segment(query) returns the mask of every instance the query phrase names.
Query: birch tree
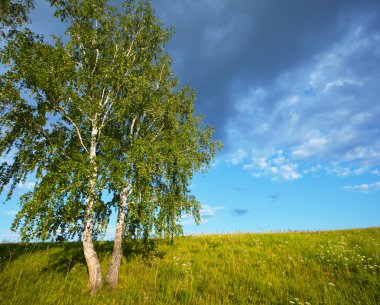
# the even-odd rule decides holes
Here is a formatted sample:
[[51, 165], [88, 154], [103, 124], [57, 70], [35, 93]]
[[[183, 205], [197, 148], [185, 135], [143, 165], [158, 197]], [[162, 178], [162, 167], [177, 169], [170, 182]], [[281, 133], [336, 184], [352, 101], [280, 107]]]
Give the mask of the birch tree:
[[129, 95], [132, 99], [132, 108], [128, 109], [116, 120], [117, 131], [113, 130], [109, 133], [116, 136], [114, 141], [106, 141], [113, 144], [108, 149], [119, 151], [112, 154], [118, 156], [111, 168], [107, 182], [112, 190], [118, 203], [118, 214], [113, 255], [107, 275], [107, 281], [113, 286], [117, 285], [118, 275], [122, 254], [122, 247], [121, 243], [124, 236], [147, 239], [152, 236], [169, 237], [183, 233], [179, 221], [183, 213], [191, 214], [199, 222], [199, 213], [200, 205], [189, 192], [189, 183], [194, 172], [206, 170], [220, 143], [211, 141], [213, 130], [209, 128], [202, 128], [200, 117], [194, 116], [194, 92], [187, 88], [176, 90], [178, 82], [170, 69], [170, 60], [166, 55], [158, 60], [148, 61], [137, 78], [138, 90], [134, 93], [129, 91]]
[[[7, 199], [11, 198], [17, 184], [24, 182], [30, 174], [35, 175], [36, 182], [33, 190], [20, 198], [21, 209], [13, 224], [13, 229], [19, 231], [23, 240], [40, 239], [69, 240], [76, 237], [81, 238], [89, 276], [88, 288], [94, 294], [103, 284], [100, 262], [95, 249], [94, 241], [107, 227], [112, 210], [116, 207], [117, 219], [114, 248], [106, 281], [113, 286], [117, 285], [122, 253], [122, 241], [125, 236], [149, 238], [153, 236], [173, 236], [181, 232], [179, 221], [184, 212], [192, 215], [199, 221], [199, 203], [190, 194], [188, 186], [194, 172], [206, 169], [221, 143], [212, 141], [212, 129], [201, 124], [201, 118], [194, 115], [194, 94], [189, 88], [179, 89], [165, 46], [171, 34], [155, 17], [149, 2], [128, 0], [120, 7], [113, 7], [105, 0], [51, 0], [56, 16], [68, 25], [65, 37], [54, 37], [54, 43], [50, 44], [26, 28], [15, 33], [1, 52], [1, 60], [7, 71], [0, 76], [1, 119], [0, 124], [0, 154], [7, 159], [0, 166], [0, 192], [8, 186]], [[108, 202], [103, 195], [106, 190], [114, 196]]]

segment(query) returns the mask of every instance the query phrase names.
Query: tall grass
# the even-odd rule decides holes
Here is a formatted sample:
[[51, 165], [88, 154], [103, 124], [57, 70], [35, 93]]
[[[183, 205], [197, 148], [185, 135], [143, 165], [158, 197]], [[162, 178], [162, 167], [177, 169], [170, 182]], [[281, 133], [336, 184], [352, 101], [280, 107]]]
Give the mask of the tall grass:
[[[201, 236], [177, 238], [172, 246], [159, 241], [148, 252], [135, 243], [126, 244], [120, 275], [120, 286], [116, 289], [106, 287], [93, 297], [86, 293], [87, 274], [80, 243], [0, 244], [0, 304], [197, 304], [345, 304], [380, 304], [380, 227], [371, 229], [308, 233], [240, 234]], [[105, 273], [110, 257], [113, 243], [100, 241], [97, 246]]]

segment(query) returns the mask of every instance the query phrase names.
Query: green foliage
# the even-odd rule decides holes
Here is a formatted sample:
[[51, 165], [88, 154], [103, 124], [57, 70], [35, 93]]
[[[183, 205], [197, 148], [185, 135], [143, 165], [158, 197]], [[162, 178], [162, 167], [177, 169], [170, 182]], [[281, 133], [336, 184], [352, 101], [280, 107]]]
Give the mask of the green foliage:
[[2, 0], [0, 4], [0, 31], [4, 27], [15, 27], [19, 26], [28, 21], [28, 14], [30, 10], [34, 7], [34, 0]]
[[[319, 304], [361, 304], [366, 305], [379, 304], [380, 298], [380, 228], [371, 229], [307, 233], [253, 234], [236, 234], [177, 238], [175, 243], [171, 246], [161, 241], [154, 243], [149, 253], [137, 241], [132, 241], [124, 245], [125, 256], [121, 267], [119, 288], [115, 290], [107, 287], [94, 296], [86, 295], [85, 279], [87, 275], [80, 243], [0, 244], [0, 298], [3, 304], [192, 304], [294, 304], [298, 305]], [[108, 262], [112, 246], [111, 242], [99, 242], [97, 245], [103, 266]]]
[[[41, 239], [66, 240], [82, 234], [85, 222], [90, 218], [95, 224], [95, 237], [106, 229], [112, 209], [120, 206], [123, 191], [128, 187], [126, 231], [129, 237], [172, 236], [182, 232], [178, 222], [183, 213], [192, 214], [198, 222], [200, 205], [190, 193], [188, 186], [194, 172], [206, 169], [222, 143], [212, 141], [213, 129], [202, 125], [202, 119], [194, 115], [194, 92], [188, 88], [179, 89], [178, 82], [171, 68], [171, 60], [164, 47], [173, 32], [157, 20], [148, 1], [127, 1], [120, 7], [113, 7], [105, 0], [51, 0], [55, 15], [67, 25], [66, 38], [54, 37], [54, 43], [50, 44], [26, 28], [14, 32], [0, 53], [0, 59], [6, 70], [0, 77], [0, 155], [6, 157], [0, 168], [0, 193], [8, 185], [7, 200], [11, 198], [16, 186], [35, 173], [37, 181], [33, 190], [20, 198], [21, 209], [13, 224], [13, 230], [20, 230], [22, 240]], [[103, 194], [107, 191], [113, 195], [113, 200], [106, 201]]]

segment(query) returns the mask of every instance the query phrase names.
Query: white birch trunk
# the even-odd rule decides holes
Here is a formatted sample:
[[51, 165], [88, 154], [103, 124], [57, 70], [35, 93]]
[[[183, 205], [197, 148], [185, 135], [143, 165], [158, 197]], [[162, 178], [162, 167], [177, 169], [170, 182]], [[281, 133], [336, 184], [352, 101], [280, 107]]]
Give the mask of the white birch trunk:
[[90, 193], [87, 199], [86, 204], [85, 218], [84, 222], [83, 247], [84, 254], [88, 270], [89, 280], [88, 284], [88, 288], [92, 294], [93, 294], [102, 287], [103, 283], [100, 263], [94, 246], [93, 239], [93, 210], [95, 191], [95, 185], [97, 177], [97, 170], [95, 162], [98, 131], [97, 126], [93, 126], [91, 134], [91, 145], [89, 153], [90, 157], [91, 165], [94, 171], [90, 181]]
[[118, 285], [119, 273], [122, 258], [123, 254], [123, 250], [122, 245], [124, 228], [125, 224], [125, 218], [127, 203], [127, 199], [133, 190], [129, 188], [129, 185], [126, 185], [122, 191], [118, 212], [117, 220], [115, 237], [114, 246], [109, 268], [107, 274], [107, 281], [112, 287], [116, 287]]

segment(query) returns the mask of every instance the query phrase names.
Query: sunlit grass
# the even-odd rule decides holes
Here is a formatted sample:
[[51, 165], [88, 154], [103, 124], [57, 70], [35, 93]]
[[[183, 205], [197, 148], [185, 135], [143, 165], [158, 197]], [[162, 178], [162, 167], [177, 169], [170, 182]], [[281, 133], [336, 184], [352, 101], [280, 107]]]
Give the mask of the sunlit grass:
[[[177, 238], [172, 246], [162, 242], [156, 244], [148, 254], [135, 244], [125, 245], [125, 256], [122, 263], [119, 288], [113, 289], [106, 287], [95, 296], [89, 296], [86, 292], [87, 273], [80, 243], [52, 244], [0, 244], [0, 304], [7, 304], [267, 304], [380, 304], [380, 228], [373, 229], [307, 233], [245, 234], [200, 236]], [[109, 261], [112, 245], [109, 241], [97, 244], [105, 273]]]

